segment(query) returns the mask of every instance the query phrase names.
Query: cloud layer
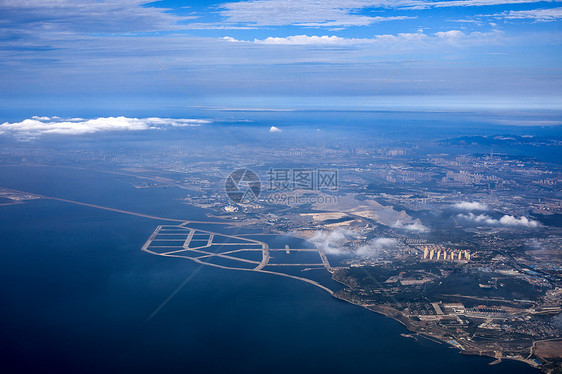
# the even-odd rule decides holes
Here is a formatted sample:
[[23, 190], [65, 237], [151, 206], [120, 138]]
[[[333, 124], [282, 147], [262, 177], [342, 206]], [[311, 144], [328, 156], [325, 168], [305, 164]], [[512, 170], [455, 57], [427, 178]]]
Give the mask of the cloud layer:
[[539, 226], [540, 224], [538, 221], [532, 220], [524, 216], [517, 218], [511, 215], [506, 215], [502, 216], [499, 220], [484, 214], [475, 215], [474, 213], [470, 213], [466, 214], [460, 214], [455, 217], [472, 223], [479, 224], [494, 226], [517, 227], [517, 226], [522, 227], [534, 228]]
[[[559, 70], [553, 62], [560, 59], [561, 34], [557, 22], [536, 23], [560, 19], [560, 2], [527, 0], [460, 0], [456, 1], [390, 0], [267, 0], [210, 2], [149, 2], [142, 0], [105, 1], [37, 0], [14, 1], [0, 0], [0, 34], [3, 111], [18, 106], [27, 110], [41, 110], [47, 100], [63, 108], [79, 100], [98, 98], [92, 105], [119, 107], [118, 99], [143, 105], [146, 98], [178, 98], [182, 94], [163, 68], [198, 98], [206, 97], [345, 96], [371, 95], [374, 88], [387, 79], [402, 61], [408, 62], [389, 83], [381, 94], [399, 98], [408, 106], [433, 106], [433, 100], [412, 100], [404, 96], [439, 95], [456, 98], [447, 101], [447, 107], [471, 105], [481, 107], [506, 104], [481, 96], [514, 97], [507, 106], [538, 105], [559, 109]], [[230, 34], [230, 30], [245, 30]]]
[[66, 135], [79, 135], [115, 131], [137, 131], [155, 129], [161, 129], [173, 127], [184, 127], [197, 126], [210, 122], [206, 120], [192, 119], [148, 118], [140, 119], [136, 118], [118, 117], [102, 117], [94, 119], [87, 119], [77, 118], [65, 119], [58, 117], [41, 117], [35, 116], [30, 119], [26, 119], [20, 122], [10, 123], [6, 122], [0, 125], [0, 135], [12, 135], [18, 138], [34, 138], [43, 135], [53, 134]]

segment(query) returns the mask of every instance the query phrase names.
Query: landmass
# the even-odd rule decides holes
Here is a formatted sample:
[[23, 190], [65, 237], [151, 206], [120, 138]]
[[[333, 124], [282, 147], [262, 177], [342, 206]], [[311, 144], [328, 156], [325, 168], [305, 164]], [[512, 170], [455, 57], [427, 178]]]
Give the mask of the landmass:
[[[425, 149], [416, 144], [361, 146], [324, 149], [321, 153], [313, 148], [295, 148], [289, 143], [283, 149], [255, 146], [247, 153], [218, 148], [207, 154], [200, 150], [170, 149], [164, 158], [161, 150], [145, 151], [141, 157], [129, 153], [112, 155], [112, 167], [101, 161], [110, 158], [104, 151], [74, 154], [72, 162], [64, 155], [24, 153], [14, 150], [2, 161], [4, 166], [91, 168], [123, 178], [135, 189], [178, 188], [185, 192], [177, 202], [207, 209], [209, 220], [199, 221], [155, 216], [6, 188], [0, 189], [0, 204], [20, 203], [32, 199], [51, 199], [155, 219], [155, 230], [141, 249], [153, 255], [185, 259], [207, 266], [277, 275], [308, 283], [338, 298], [392, 318], [403, 324], [413, 338], [427, 338], [453, 346], [463, 354], [488, 356], [496, 359], [493, 364], [505, 359], [520, 360], [547, 373], [562, 371], [562, 206], [560, 165], [543, 161], [533, 157], [481, 152], [483, 146], [558, 147], [560, 140], [506, 135], [491, 137], [467, 137], [444, 139], [432, 143]], [[248, 167], [262, 177], [260, 194], [256, 199], [239, 204], [229, 199], [224, 189], [226, 176], [247, 159], [254, 160]], [[306, 170], [318, 173], [326, 165], [337, 172], [338, 185], [302, 187], [291, 180], [286, 186], [269, 179], [275, 172]], [[296, 247], [280, 242], [274, 247], [265, 239], [269, 235], [273, 237], [302, 238], [302, 244]], [[237, 230], [236, 234], [199, 228], [198, 223]], [[291, 167], [279, 165], [276, 159], [291, 154]], [[34, 158], [51, 158], [47, 164], [33, 163]]]

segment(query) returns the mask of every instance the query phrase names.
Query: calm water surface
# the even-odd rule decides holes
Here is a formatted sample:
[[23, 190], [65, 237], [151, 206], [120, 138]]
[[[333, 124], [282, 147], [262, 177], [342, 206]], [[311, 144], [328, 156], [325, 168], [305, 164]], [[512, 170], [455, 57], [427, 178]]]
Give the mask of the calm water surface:
[[[0, 372], [31, 372], [86, 373], [90, 372], [183, 373], [223, 372], [228, 373], [298, 372], [315, 373], [393, 373], [406, 372], [429, 373], [536, 373], [522, 363], [509, 361], [493, 366], [487, 365], [493, 359], [461, 356], [455, 349], [427, 341], [418, 341], [400, 336], [406, 330], [396, 322], [350, 304], [336, 300], [323, 291], [311, 285], [276, 276], [203, 267], [185, 260], [153, 256], [139, 250], [159, 221], [55, 201], [38, 200], [0, 208]], [[15, 168], [0, 168], [0, 185], [44, 194], [168, 217], [203, 218], [205, 212], [174, 201], [184, 192], [176, 190], [135, 190], [122, 177], [65, 169]], [[193, 272], [195, 276], [149, 322], [145, 319]]]

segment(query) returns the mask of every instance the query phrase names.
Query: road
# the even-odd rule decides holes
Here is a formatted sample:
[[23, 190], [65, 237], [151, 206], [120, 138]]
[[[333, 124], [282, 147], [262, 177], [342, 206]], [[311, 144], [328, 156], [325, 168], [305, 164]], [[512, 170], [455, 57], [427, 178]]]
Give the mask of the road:
[[[261, 245], [262, 259], [260, 262], [242, 259], [227, 255], [207, 252], [202, 251], [205, 257], [215, 256], [248, 263], [257, 263], [256, 267], [252, 269], [237, 268], [204, 262], [197, 258], [188, 257], [182, 256], [176, 253], [159, 253], [148, 250], [150, 243], [158, 235], [160, 226], [153, 232], [147, 241], [142, 247], [141, 250], [155, 255], [188, 259], [200, 264], [224, 269], [240, 271], [250, 271], [281, 276], [302, 281], [320, 288], [332, 295], [334, 292], [330, 289], [313, 280], [288, 274], [263, 269], [269, 264], [270, 256], [270, 251], [267, 243], [239, 236], [227, 235], [199, 229], [189, 228], [187, 225], [191, 223], [212, 224], [229, 224], [228, 222], [206, 221], [198, 221], [186, 220], [162, 217], [119, 209], [67, 199], [60, 198], [2, 187], [5, 190], [19, 193], [32, 195], [39, 198], [53, 200], [98, 209], [150, 219], [178, 223], [177, 227], [207, 233], [211, 235], [217, 235], [229, 237], [241, 241], [250, 241]], [[319, 251], [322, 262], [328, 271], [332, 269], [324, 253]], [[175, 251], [173, 252], [180, 252], [185, 250]]]

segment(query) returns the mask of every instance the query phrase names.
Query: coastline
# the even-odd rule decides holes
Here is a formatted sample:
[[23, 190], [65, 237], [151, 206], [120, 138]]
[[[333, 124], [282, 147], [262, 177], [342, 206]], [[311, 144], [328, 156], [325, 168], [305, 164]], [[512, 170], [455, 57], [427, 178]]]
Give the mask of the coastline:
[[370, 311], [391, 319], [399, 323], [413, 334], [400, 334], [401, 336], [414, 338], [417, 336], [422, 337], [436, 343], [445, 344], [457, 350], [459, 354], [470, 356], [482, 356], [496, 359], [488, 364], [493, 365], [500, 363], [502, 359], [506, 359], [523, 362], [539, 370], [541, 366], [535, 360], [522, 357], [504, 356], [499, 356], [485, 351], [479, 352], [472, 350], [466, 350], [459, 346], [451, 343], [451, 339], [427, 334], [428, 333], [421, 332], [412, 324], [408, 322], [407, 318], [400, 312], [392, 308], [388, 307], [372, 305], [364, 305], [345, 298], [335, 292], [332, 296], [335, 298], [366, 309]]

